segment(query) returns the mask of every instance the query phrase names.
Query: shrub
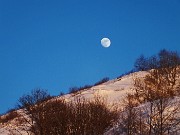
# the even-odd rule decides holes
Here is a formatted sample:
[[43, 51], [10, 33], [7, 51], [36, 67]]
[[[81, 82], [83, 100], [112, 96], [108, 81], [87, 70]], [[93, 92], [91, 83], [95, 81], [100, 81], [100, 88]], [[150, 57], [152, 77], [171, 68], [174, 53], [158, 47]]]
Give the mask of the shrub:
[[23, 96], [19, 98], [18, 102], [18, 106], [19, 108], [23, 108], [29, 106], [36, 105], [34, 104], [40, 103], [47, 100], [51, 98], [50, 94], [45, 90], [41, 89], [35, 89], [33, 90], [32, 90], [30, 94], [23, 95]]
[[138, 57], [134, 64], [134, 70], [137, 71], [146, 71], [152, 69], [164, 68], [175, 67], [179, 65], [180, 65], [180, 56], [177, 52], [169, 51], [168, 51], [164, 49], [160, 51], [158, 51], [160, 52], [156, 55], [149, 57], [145, 58], [142, 54], [139, 58]]
[[78, 92], [79, 91], [90, 88], [93, 86], [91, 85], [86, 85], [78, 87], [73, 87], [69, 88], [69, 93], [73, 93], [74, 94]]
[[77, 93], [80, 89], [77, 87], [73, 87], [69, 88], [69, 93]]
[[102, 79], [94, 84], [94, 86], [96, 86], [106, 82], [110, 80], [108, 79], [110, 78], [106, 77]]
[[0, 116], [0, 123], [6, 123], [10, 121], [10, 120], [14, 120], [13, 119], [18, 117], [18, 113], [15, 111], [11, 111], [7, 114], [2, 116]]
[[31, 131], [35, 134], [39, 135], [54, 134], [69, 135], [76, 134], [74, 135], [85, 134], [102, 134], [104, 133], [106, 129], [110, 128], [116, 120], [117, 118], [117, 112], [115, 111], [110, 111], [102, 100], [97, 99], [93, 101], [88, 101], [82, 98], [76, 98], [75, 101], [71, 102], [67, 102], [66, 103], [64, 99], [58, 99], [46, 102], [42, 102], [44, 103], [31, 108], [30, 114], [33, 122], [36, 124], [31, 125]]
[[122, 77], [130, 74], [135, 72], [135, 70], [131, 70], [129, 71], [124, 73], [117, 77], [117, 79], [121, 78]]

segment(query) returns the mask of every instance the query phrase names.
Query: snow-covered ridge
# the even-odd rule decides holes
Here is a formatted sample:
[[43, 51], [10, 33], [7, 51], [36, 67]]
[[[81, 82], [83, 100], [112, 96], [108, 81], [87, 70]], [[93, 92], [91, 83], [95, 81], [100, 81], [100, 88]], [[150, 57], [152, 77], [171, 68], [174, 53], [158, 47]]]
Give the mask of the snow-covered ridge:
[[[76, 97], [81, 96], [87, 99], [92, 99], [95, 95], [99, 95], [99, 96], [107, 98], [107, 102], [110, 103], [118, 102], [123, 99], [126, 95], [128, 93], [134, 92], [133, 91], [133, 82], [134, 78], [139, 77], [144, 77], [146, 73], [147, 72], [138, 72], [136, 73], [132, 73], [130, 74], [117, 79], [109, 80], [109, 81], [99, 85], [91, 87], [92, 88], [82, 90], [74, 94], [73, 93], [69, 94], [63, 96], [64, 99], [65, 97], [65, 100], [70, 101], [74, 100]], [[0, 123], [0, 134], [2, 135], [6, 135], [10, 133], [10, 129], [14, 128], [13, 125], [14, 121], [12, 120], [13, 121], [6, 123], [8, 124], [1, 125]], [[62, 98], [60, 97], [55, 97], [55, 99]], [[28, 133], [22, 132], [22, 134], [26, 134]], [[18, 134], [15, 130], [13, 132]], [[51, 100], [53, 100], [52, 98]]]
[[[118, 106], [121, 105], [121, 101], [125, 98], [128, 93], [133, 93], [134, 91], [134, 79], [139, 78], [143, 78], [149, 73], [145, 71], [141, 71], [139, 72], [131, 73], [131, 74], [124, 76], [120, 78], [113, 79], [99, 85], [91, 87], [91, 88], [81, 90], [75, 93], [72, 93], [61, 96], [56, 97], [50, 100], [57, 99], [62, 98], [62, 97], [67, 101], [72, 101], [76, 99], [78, 97], [83, 97], [87, 99], [93, 99], [96, 95], [101, 97], [105, 97], [107, 99], [107, 103], [109, 104], [114, 103], [118, 103]], [[12, 129], [14, 120], [13, 122], [13, 120], [3, 125], [0, 124], [0, 135], [6, 135], [10, 133], [10, 129]], [[22, 131], [21, 133], [24, 135], [28, 134]], [[15, 135], [16, 133], [19, 134], [15, 129], [14, 131]], [[179, 97], [178, 97], [173, 100], [177, 99], [179, 102]], [[19, 110], [17, 111], [21, 111], [23, 110]], [[142, 107], [144, 106], [142, 105], [141, 105]]]
[[77, 97], [80, 96], [84, 97], [85, 98], [90, 99], [97, 95], [107, 98], [108, 103], [114, 102], [118, 102], [124, 98], [128, 93], [132, 93], [133, 91], [134, 83], [134, 79], [136, 78], [143, 77], [148, 73], [144, 71], [140, 71], [142, 72], [138, 72], [132, 73], [128, 75], [124, 76], [120, 78], [115, 78], [117, 79], [110, 80], [102, 84], [96, 86], [90, 87], [92, 88], [82, 90], [74, 94], [70, 94], [64, 95], [64, 98], [67, 100], [72, 100]]

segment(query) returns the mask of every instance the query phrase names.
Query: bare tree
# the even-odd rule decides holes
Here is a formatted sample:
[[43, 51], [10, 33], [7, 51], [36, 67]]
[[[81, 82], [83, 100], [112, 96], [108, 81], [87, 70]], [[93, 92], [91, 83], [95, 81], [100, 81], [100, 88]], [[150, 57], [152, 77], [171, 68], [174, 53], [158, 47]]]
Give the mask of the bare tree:
[[[118, 115], [116, 110], [110, 110], [107, 106], [107, 105], [103, 100], [103, 98], [99, 97], [97, 97], [93, 100], [86, 100], [82, 97], [78, 97], [73, 101], [68, 102], [64, 100], [66, 99], [60, 98], [54, 98], [50, 100], [43, 100], [43, 102], [37, 102], [29, 105], [25, 104], [26, 105], [24, 108], [27, 117], [22, 116], [25, 120], [26, 124], [29, 124], [30, 128], [28, 129], [23, 129], [28, 132], [35, 133], [33, 134], [40, 135], [44, 135], [48, 134], [57, 135], [69, 135], [73, 134], [78, 135], [83, 135], [90, 134], [92, 135], [103, 134], [107, 129], [112, 127], [114, 122], [116, 121]], [[32, 102], [28, 100], [30, 98], [25, 98], [25, 101], [32, 103]], [[40, 96], [36, 96], [31, 99], [35, 99], [33, 98], [38, 97]], [[30, 97], [35, 95], [33, 94], [34, 95], [30, 95]], [[28, 96], [23, 96], [26, 97]]]
[[40, 88], [32, 90], [30, 94], [26, 94], [19, 98], [18, 103], [18, 107], [21, 108], [26, 108], [34, 105], [38, 103], [40, 103], [51, 98], [50, 94], [46, 91], [48, 90], [38, 89]]
[[23, 95], [23, 96], [19, 98], [18, 107], [23, 110], [23, 114], [22, 112], [19, 117], [19, 121], [24, 121], [24, 125], [28, 127], [29, 128], [23, 128], [22, 130], [28, 131], [26, 132], [29, 133], [39, 134], [43, 135], [42, 123], [41, 119], [40, 119], [42, 115], [43, 103], [44, 102], [50, 99], [51, 97], [46, 90], [40, 89], [33, 89], [30, 94]]
[[[152, 61], [148, 61], [150, 67], [156, 67], [153, 69], [149, 70], [147, 75], [142, 79], [139, 78], [135, 79], [135, 91], [136, 91], [135, 95], [141, 104], [142, 103], [148, 102], [149, 104], [148, 108], [149, 117], [148, 121], [149, 127], [149, 135], [152, 134], [162, 135], [167, 133], [169, 132], [168, 127], [173, 124], [174, 125], [180, 124], [179, 123], [175, 117], [179, 110], [178, 106], [172, 104], [173, 98], [174, 96], [178, 96], [179, 90], [177, 86], [178, 86], [179, 82], [177, 81], [179, 78], [179, 57], [177, 53], [169, 52], [162, 50], [160, 52], [158, 57], [151, 58]], [[155, 60], [157, 62], [151, 62]], [[169, 110], [171, 110], [170, 112], [169, 114]], [[156, 65], [153, 64], [156, 63]]]
[[117, 126], [118, 124], [118, 129], [114, 130], [113, 134], [117, 134], [134, 135], [143, 135], [147, 134], [147, 127], [144, 121], [142, 108], [138, 107], [139, 104], [133, 94], [128, 94], [124, 100], [123, 101], [123, 108], [120, 114], [120, 116]]
[[139, 55], [141, 56], [137, 59], [136, 60], [134, 64], [135, 70], [136, 71], [144, 71], [148, 70], [147, 67], [147, 58], [144, 57], [144, 55]]

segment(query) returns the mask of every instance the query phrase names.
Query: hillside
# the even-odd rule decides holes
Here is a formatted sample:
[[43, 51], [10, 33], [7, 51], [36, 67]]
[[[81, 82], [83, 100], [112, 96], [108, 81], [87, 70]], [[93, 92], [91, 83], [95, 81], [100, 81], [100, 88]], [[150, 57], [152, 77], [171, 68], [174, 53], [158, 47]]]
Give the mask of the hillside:
[[145, 71], [141, 71], [141, 72], [132, 73], [128, 75], [124, 76], [120, 78], [111, 80], [99, 85], [95, 86], [94, 86], [91, 88], [82, 90], [74, 94], [68, 94], [63, 97], [68, 101], [68, 100], [72, 100], [79, 96], [84, 97], [87, 99], [90, 99], [97, 95], [104, 97], [108, 102], [109, 103], [120, 102], [128, 93], [132, 93], [133, 91], [134, 85], [134, 80], [135, 78], [139, 78], [144, 77], [147, 73]]
[[[111, 80], [105, 83], [92, 87], [93, 88], [83, 90], [75, 94], [70, 94], [64, 95], [64, 97], [67, 101], [72, 100], [76, 97], [81, 96], [82, 96], [86, 98], [92, 98], [96, 95], [99, 95], [107, 98], [108, 102], [119, 102], [125, 97], [127, 93], [131, 93], [133, 88], [133, 81], [134, 77], [141, 77], [145, 75], [145, 72], [137, 72], [139, 73], [135, 73], [125, 76], [124, 76], [118, 79]], [[13, 127], [13, 121], [11, 121], [6, 124], [2, 125], [1, 124], [0, 130], [0, 134], [8, 134], [9, 131], [7, 131]], [[57, 97], [55, 98], [59, 98], [61, 97]]]
[[[125, 98], [128, 93], [133, 93], [134, 85], [134, 79], [137, 78], [143, 78], [148, 73], [144, 71], [140, 71], [142, 72], [135, 72], [117, 79], [114, 79], [99, 85], [91, 87], [92, 88], [82, 90], [75, 93], [64, 95], [63, 96], [63, 97], [67, 102], [75, 100], [78, 97], [83, 97], [87, 99], [91, 99], [96, 96], [98, 95], [106, 98], [108, 104], [114, 103], [118, 103], [119, 106], [121, 106], [121, 101]], [[21, 129], [25, 128], [29, 128], [21, 125], [19, 127], [15, 126], [17, 121], [16, 118], [15, 118], [3, 124], [0, 124], [0, 133], [1, 135], [14, 134], [21, 134], [25, 135], [28, 133], [23, 131]], [[50, 100], [58, 99], [62, 98], [62, 96], [60, 97], [56, 97]], [[18, 110], [17, 112], [22, 114], [23, 112], [23, 110]], [[174, 101], [175, 102], [179, 102], [179, 98], [177, 97], [178, 100]], [[109, 135], [113, 133], [110, 132], [107, 132]], [[26, 117], [28, 116], [23, 116]], [[143, 106], [142, 104], [141, 106]]]

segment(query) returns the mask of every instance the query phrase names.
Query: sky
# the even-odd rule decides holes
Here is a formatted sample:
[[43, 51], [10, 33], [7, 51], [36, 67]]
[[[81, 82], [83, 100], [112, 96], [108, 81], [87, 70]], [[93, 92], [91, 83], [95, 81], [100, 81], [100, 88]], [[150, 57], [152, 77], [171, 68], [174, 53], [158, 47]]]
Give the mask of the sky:
[[[69, 88], [75, 86], [82, 86], [88, 84], [93, 84], [106, 76], [113, 79], [133, 68], [134, 61], [142, 54], [149, 56], [156, 54], [162, 49], [180, 52], [180, 0], [0, 0], [0, 113], [3, 113], [16, 105], [18, 98], [36, 88], [46, 89], [52, 95], [58, 95], [62, 92], [67, 93]], [[108, 37], [111, 41], [111, 46], [107, 48], [101, 46], [101, 38]]]

